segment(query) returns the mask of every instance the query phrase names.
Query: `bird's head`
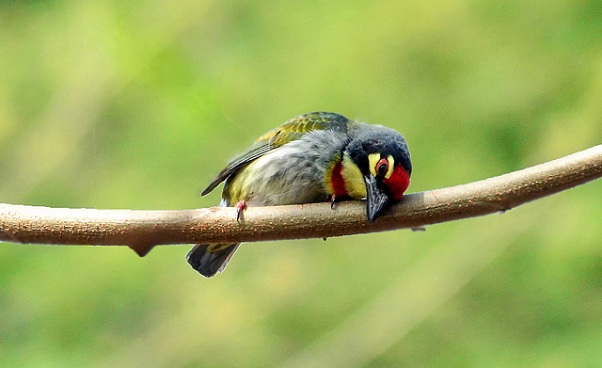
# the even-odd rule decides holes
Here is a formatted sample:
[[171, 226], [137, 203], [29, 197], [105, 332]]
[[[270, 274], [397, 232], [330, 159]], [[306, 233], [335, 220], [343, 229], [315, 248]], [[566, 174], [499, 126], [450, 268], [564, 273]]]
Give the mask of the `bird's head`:
[[403, 136], [394, 130], [380, 126], [371, 125], [369, 129], [360, 131], [355, 138], [350, 141], [343, 154], [343, 163], [342, 173], [349, 190], [349, 196], [356, 198], [366, 198], [367, 219], [372, 223], [390, 204], [400, 201], [409, 185], [412, 168], [408, 146]]

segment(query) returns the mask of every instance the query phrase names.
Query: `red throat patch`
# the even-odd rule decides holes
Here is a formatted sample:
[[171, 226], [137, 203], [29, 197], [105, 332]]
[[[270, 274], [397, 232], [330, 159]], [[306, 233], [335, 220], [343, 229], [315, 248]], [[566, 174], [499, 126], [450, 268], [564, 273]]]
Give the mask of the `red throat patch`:
[[345, 181], [342, 175], [342, 161], [337, 162], [332, 169], [331, 176], [331, 183], [332, 189], [334, 193], [331, 193], [337, 198], [343, 198], [347, 196], [346, 186], [345, 185]]
[[398, 201], [402, 199], [404, 193], [407, 189], [410, 183], [410, 177], [406, 170], [400, 165], [396, 165], [392, 174], [389, 179], [385, 179], [383, 182], [388, 188], [394, 200]]

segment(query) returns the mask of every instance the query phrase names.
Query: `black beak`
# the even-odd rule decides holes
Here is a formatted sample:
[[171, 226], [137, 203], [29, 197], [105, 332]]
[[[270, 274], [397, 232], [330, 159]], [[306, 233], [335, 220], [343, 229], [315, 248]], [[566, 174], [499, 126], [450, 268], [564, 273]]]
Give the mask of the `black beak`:
[[373, 222], [382, 212], [385, 208], [389, 201], [389, 197], [380, 189], [377, 183], [376, 178], [372, 175], [365, 175], [364, 180], [366, 185], [367, 197], [366, 210], [367, 208], [367, 218], [369, 222]]

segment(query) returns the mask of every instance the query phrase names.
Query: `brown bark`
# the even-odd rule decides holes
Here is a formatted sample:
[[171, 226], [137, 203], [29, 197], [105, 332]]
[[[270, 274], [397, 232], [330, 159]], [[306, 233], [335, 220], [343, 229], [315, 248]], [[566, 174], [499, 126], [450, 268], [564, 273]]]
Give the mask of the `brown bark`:
[[357, 201], [339, 202], [332, 211], [328, 203], [265, 207], [250, 207], [245, 211], [241, 221], [237, 223], [235, 209], [216, 207], [194, 210], [154, 211], [77, 209], [52, 208], [36, 206], [0, 204], [0, 240], [24, 243], [99, 245], [128, 245], [140, 255], [146, 254], [153, 246], [168, 244], [255, 241], [307, 238], [321, 238], [406, 228], [417, 228], [432, 224], [495, 213], [503, 212], [525, 203], [602, 177], [602, 144], [589, 149], [546, 163], [484, 180], [462, 185], [406, 195], [402, 203], [394, 206], [373, 223], [367, 223], [364, 204]]

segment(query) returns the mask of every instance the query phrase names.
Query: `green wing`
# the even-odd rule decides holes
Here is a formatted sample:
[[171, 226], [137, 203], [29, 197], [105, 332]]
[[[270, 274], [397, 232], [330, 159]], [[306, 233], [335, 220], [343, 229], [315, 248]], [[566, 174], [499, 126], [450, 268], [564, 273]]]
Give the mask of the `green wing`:
[[319, 112], [313, 112], [297, 116], [289, 120], [278, 127], [261, 136], [249, 150], [232, 160], [225, 169], [223, 169], [201, 194], [203, 196], [209, 193], [222, 182], [261, 156], [288, 143], [299, 139], [306, 133], [317, 130], [332, 130], [336, 131], [347, 132], [347, 127], [349, 120], [343, 116], [335, 113]]

